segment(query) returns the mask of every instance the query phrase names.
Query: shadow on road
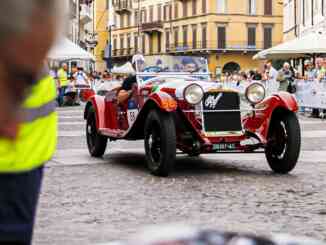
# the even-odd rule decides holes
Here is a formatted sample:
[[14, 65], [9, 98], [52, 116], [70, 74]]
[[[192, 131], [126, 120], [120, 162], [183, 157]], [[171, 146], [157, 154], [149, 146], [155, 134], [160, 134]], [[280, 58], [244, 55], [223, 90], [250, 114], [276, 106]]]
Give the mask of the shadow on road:
[[[251, 165], [250, 162], [237, 164], [234, 161], [230, 162], [225, 161], [221, 159], [214, 160], [210, 159], [205, 159], [205, 156], [199, 157], [190, 157], [182, 155], [179, 155], [176, 157], [175, 168], [170, 177], [179, 177], [207, 175], [239, 176], [262, 177], [272, 177], [282, 178], [283, 176], [288, 179], [291, 178], [296, 178], [296, 176], [291, 174], [287, 175], [278, 175], [273, 173], [269, 168], [267, 163], [262, 163], [259, 167]], [[143, 153], [113, 153], [111, 154], [105, 155], [104, 159], [110, 164], [130, 169], [131, 170], [139, 172], [148, 173], [145, 161], [145, 157]], [[235, 155], [235, 161], [237, 158]]]

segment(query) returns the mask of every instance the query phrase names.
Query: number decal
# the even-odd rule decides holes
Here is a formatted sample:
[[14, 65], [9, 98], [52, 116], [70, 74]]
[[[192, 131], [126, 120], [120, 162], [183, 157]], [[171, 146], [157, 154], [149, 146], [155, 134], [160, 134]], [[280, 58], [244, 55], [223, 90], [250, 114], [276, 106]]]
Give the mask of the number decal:
[[131, 109], [133, 110], [128, 110], [128, 121], [130, 127], [133, 123], [134, 123], [136, 119], [138, 114], [138, 110], [136, 109]]

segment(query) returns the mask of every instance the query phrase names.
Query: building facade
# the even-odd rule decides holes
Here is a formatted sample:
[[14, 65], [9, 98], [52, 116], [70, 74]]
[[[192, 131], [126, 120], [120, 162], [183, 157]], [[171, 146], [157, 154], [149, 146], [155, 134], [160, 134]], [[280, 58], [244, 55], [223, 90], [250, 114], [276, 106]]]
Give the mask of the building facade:
[[94, 21], [95, 25], [95, 31], [97, 39], [97, 46], [96, 46], [94, 54], [96, 59], [96, 66], [95, 66], [97, 71], [102, 71], [106, 70], [107, 67], [106, 62], [104, 58], [105, 50], [108, 44], [108, 37], [109, 39], [108, 30], [108, 26], [109, 4], [109, 0], [95, 0], [95, 17]]
[[146, 55], [164, 54], [185, 55], [199, 55], [208, 57], [210, 71], [214, 74], [239, 69], [245, 70], [254, 68], [259, 65], [258, 61], [253, 61], [252, 56], [259, 51], [282, 42], [283, 38], [283, 7], [278, 0], [246, 0], [240, 1], [222, 0], [112, 0], [114, 11], [111, 17], [115, 25], [112, 32], [112, 57], [114, 63], [122, 63], [130, 59], [133, 54], [138, 51]]
[[292, 40], [294, 38], [302, 36], [315, 31], [326, 33], [326, 0], [284, 0], [284, 41]]

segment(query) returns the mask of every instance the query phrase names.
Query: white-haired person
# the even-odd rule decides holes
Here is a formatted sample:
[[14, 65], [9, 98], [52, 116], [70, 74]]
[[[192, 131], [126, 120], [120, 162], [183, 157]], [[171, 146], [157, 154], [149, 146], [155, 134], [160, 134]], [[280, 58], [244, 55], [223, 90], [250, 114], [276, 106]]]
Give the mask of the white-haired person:
[[44, 163], [52, 157], [56, 146], [57, 115], [55, 111], [56, 103], [56, 86], [54, 80], [44, 68], [44, 61], [49, 49], [55, 39], [60, 11], [58, 3], [62, 1], [52, 0], [1, 0], [0, 5], [0, 95], [1, 99], [0, 108], [0, 244], [31, 244], [34, 220], [42, 179]]
[[293, 74], [293, 73], [290, 68], [291, 68], [289, 63], [287, 62], [286, 61], [283, 65], [283, 67], [278, 71], [278, 75], [276, 80], [279, 82], [279, 91], [288, 91], [289, 86], [292, 81], [293, 81], [295, 74]]

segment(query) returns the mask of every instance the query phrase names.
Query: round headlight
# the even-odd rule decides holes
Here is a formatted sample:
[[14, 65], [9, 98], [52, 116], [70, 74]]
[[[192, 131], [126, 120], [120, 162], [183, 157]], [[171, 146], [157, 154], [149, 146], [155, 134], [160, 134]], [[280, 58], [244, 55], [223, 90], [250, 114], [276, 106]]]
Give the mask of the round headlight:
[[249, 85], [246, 89], [246, 97], [249, 102], [253, 104], [255, 104], [260, 103], [263, 99], [264, 101], [265, 95], [265, 88], [261, 83], [257, 83], [257, 82]]
[[204, 93], [202, 87], [196, 84], [192, 84], [188, 86], [187, 86], [184, 91], [184, 97], [186, 101], [190, 104], [194, 105], [200, 103], [203, 97]]

